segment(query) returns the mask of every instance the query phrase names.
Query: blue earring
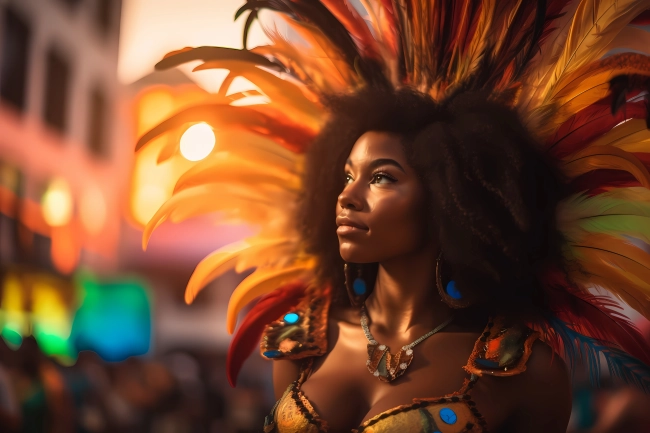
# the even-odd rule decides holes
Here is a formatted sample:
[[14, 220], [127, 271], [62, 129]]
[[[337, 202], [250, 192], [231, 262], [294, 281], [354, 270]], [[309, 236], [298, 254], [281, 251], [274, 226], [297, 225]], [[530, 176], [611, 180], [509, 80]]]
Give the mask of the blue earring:
[[363, 279], [361, 266], [356, 266], [356, 275], [351, 275], [353, 272], [353, 267], [351, 264], [345, 263], [344, 267], [345, 281], [346, 287], [351, 305], [359, 307], [363, 304], [368, 293], [368, 289], [366, 281]]
[[353, 290], [354, 294], [358, 296], [362, 296], [366, 294], [367, 289], [365, 280], [359, 277], [358, 277], [354, 280], [353, 285]]
[[453, 279], [449, 280], [446, 285], [443, 285], [442, 276], [442, 268], [443, 254], [441, 251], [436, 262], [436, 283], [438, 291], [443, 301], [452, 308], [464, 308], [469, 306], [472, 303], [462, 295]]

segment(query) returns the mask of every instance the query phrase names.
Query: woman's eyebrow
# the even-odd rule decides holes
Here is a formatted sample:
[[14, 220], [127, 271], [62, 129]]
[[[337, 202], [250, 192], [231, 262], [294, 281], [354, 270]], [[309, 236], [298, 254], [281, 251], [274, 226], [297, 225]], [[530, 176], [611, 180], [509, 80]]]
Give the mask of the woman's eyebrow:
[[[369, 165], [369, 169], [371, 170], [383, 165], [390, 165], [395, 167], [401, 171], [406, 174], [403, 168], [396, 160], [388, 158], [379, 158], [381, 159], [376, 159], [372, 161]], [[346, 160], [346, 165], [353, 167], [354, 165], [350, 159]]]
[[405, 170], [404, 169], [396, 160], [388, 158], [379, 158], [381, 159], [376, 159], [372, 161], [369, 165], [369, 168], [372, 169], [385, 165], [390, 165], [395, 167], [401, 171], [406, 174]]

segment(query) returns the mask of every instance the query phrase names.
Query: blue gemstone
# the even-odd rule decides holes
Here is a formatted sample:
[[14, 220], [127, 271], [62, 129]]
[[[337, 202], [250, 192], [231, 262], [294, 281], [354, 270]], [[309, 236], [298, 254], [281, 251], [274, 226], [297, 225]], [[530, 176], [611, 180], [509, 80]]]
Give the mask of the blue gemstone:
[[354, 280], [353, 285], [353, 290], [355, 294], [356, 295], [360, 296], [365, 294], [367, 289], [366, 288], [366, 284], [364, 280], [360, 278], [358, 278]]
[[276, 358], [280, 357], [284, 355], [280, 350], [269, 350], [271, 351], [267, 351], [263, 352], [263, 356], [267, 357], [268, 358]]
[[458, 290], [456, 286], [455, 280], [451, 280], [447, 283], [446, 287], [446, 291], [449, 296], [454, 299], [458, 300], [462, 298], [461, 294]]
[[442, 408], [439, 413], [441, 419], [444, 423], [449, 424], [455, 424], [457, 421], [457, 416], [453, 410], [449, 408]]
[[485, 368], [494, 369], [499, 368], [499, 362], [495, 361], [492, 361], [487, 359], [478, 358], [473, 361], [481, 367]]
[[283, 319], [286, 323], [291, 324], [292, 324], [296, 323], [299, 319], [299, 315], [295, 313], [291, 312], [286, 314]]

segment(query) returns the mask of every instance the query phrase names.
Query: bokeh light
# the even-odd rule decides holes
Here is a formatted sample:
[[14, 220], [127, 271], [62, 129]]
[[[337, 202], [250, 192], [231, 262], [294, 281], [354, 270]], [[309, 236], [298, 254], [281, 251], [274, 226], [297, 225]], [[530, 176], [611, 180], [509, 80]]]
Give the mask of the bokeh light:
[[122, 361], [128, 357], [146, 354], [149, 350], [151, 337], [151, 309], [148, 290], [143, 284], [135, 280], [118, 280], [110, 282], [98, 282], [89, 275], [81, 275], [78, 279], [80, 294], [84, 300], [76, 314], [72, 328], [71, 341], [77, 351], [90, 350], [95, 352], [103, 359], [109, 361]]
[[45, 220], [49, 225], [54, 227], [63, 226], [69, 223], [72, 217], [73, 209], [73, 200], [71, 191], [67, 181], [61, 178], [55, 178], [50, 184], [42, 198], [41, 202], [42, 206], [43, 216]]
[[80, 254], [80, 249], [78, 235], [77, 231], [73, 227], [67, 226], [55, 227], [51, 230], [51, 255], [52, 263], [59, 272], [63, 274], [71, 274], [75, 269], [79, 262]]
[[188, 161], [198, 161], [203, 159], [211, 153], [215, 146], [216, 138], [213, 130], [207, 123], [199, 123], [189, 127], [182, 135], [180, 141], [180, 152]]
[[23, 292], [19, 278], [15, 275], [10, 273], [6, 275], [2, 284], [2, 294], [0, 302], [0, 320], [1, 334], [5, 341], [12, 347], [20, 346], [22, 340], [22, 336], [26, 333], [28, 328], [27, 317], [24, 310], [25, 306]]
[[32, 306], [31, 319], [33, 323], [33, 335], [37, 340], [42, 351], [48, 355], [57, 355], [59, 359], [68, 361], [74, 358], [74, 354], [68, 340], [71, 332], [71, 313], [70, 308], [65, 302], [63, 296], [63, 289], [45, 279], [35, 280], [32, 287], [31, 302]]

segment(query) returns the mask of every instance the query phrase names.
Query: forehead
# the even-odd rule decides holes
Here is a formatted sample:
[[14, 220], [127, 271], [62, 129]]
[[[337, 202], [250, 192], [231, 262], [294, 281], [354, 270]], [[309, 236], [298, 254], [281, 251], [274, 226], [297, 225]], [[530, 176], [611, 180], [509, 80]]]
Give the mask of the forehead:
[[398, 161], [405, 161], [406, 157], [399, 136], [391, 133], [375, 131], [370, 131], [363, 134], [355, 143], [349, 155], [349, 159], [353, 164], [357, 161], [370, 160], [381, 158], [387, 158], [394, 159]]

